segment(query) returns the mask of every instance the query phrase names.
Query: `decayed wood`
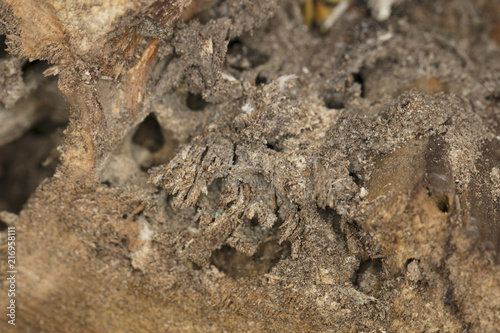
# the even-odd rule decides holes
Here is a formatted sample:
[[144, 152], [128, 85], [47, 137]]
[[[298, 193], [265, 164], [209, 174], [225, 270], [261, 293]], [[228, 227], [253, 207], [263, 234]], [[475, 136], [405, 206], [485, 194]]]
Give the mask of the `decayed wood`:
[[[57, 172], [39, 186], [19, 215], [0, 211], [0, 220], [17, 228], [19, 252], [19, 297], [17, 329], [28, 332], [279, 331], [493, 331], [498, 327], [500, 266], [498, 262], [499, 202], [498, 104], [490, 81], [491, 72], [500, 73], [492, 60], [496, 52], [490, 44], [461, 32], [495, 30], [490, 17], [479, 30], [476, 20], [458, 0], [450, 2], [464, 27], [456, 37], [454, 16], [438, 17], [424, 4], [400, 0], [396, 18], [381, 25], [365, 15], [366, 7], [354, 2], [327, 35], [307, 30], [298, 1], [80, 0], [9, 0], [0, 2], [10, 52], [17, 56], [49, 61], [45, 76], [57, 75], [59, 89], [66, 98], [70, 115]], [[11, 122], [34, 117], [26, 104], [40, 102], [35, 93], [6, 112]], [[0, 129], [0, 145], [13, 137]], [[462, 47], [475, 43], [482, 53]], [[487, 4], [475, 4], [477, 10], [488, 8]], [[12, 328], [2, 320], [0, 327]]]

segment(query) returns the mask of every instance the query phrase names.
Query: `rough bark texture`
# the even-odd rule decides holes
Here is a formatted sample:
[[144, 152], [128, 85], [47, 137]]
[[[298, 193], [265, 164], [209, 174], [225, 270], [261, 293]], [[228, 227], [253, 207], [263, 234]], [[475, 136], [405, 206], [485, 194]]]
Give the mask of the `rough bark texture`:
[[[389, 19], [378, 22], [365, 1], [354, 1], [328, 31], [306, 26], [300, 1], [292, 0], [129, 0], [1, 0], [0, 30], [9, 52], [0, 54], [0, 222], [17, 227], [18, 285], [16, 330], [26, 332], [493, 332], [500, 332], [500, 6], [494, 1], [396, 1]], [[2, 318], [0, 329], [14, 329]], [[7, 271], [4, 258], [0, 260], [1, 275]], [[1, 294], [0, 309], [7, 304]]]

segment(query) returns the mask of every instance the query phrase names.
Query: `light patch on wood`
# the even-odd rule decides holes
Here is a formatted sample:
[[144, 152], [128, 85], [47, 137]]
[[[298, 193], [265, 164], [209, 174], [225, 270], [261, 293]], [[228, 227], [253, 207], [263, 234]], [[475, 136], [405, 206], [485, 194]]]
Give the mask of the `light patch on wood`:
[[149, 71], [154, 65], [156, 56], [158, 49], [158, 39], [154, 38], [149, 42], [147, 47], [135, 66], [128, 71], [128, 76], [125, 81], [126, 100], [126, 107], [134, 113], [136, 112], [139, 105], [142, 101], [143, 92]]

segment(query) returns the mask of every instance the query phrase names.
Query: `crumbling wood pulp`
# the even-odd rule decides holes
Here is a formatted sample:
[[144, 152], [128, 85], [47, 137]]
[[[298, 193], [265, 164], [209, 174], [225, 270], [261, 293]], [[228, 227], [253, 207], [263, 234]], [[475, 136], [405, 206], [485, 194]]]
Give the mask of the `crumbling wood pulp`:
[[[20, 211], [0, 198], [0, 221], [16, 228], [18, 257], [16, 329], [23, 332], [189, 332], [193, 331], [378, 332], [496, 332], [500, 326], [500, 267], [499, 263], [500, 209], [500, 111], [498, 79], [500, 72], [499, 11], [495, 1], [466, 2], [449, 0], [441, 7], [431, 1], [395, 1], [389, 19], [379, 23], [363, 3], [353, 1], [327, 33], [305, 25], [299, 0], [188, 1], [140, 0], [2, 0], [0, 33], [5, 35], [9, 54], [0, 59], [5, 90], [0, 96], [0, 132], [2, 173], [15, 176], [16, 167], [36, 174], [41, 165], [55, 164], [60, 153], [55, 173], [41, 182]], [[48, 67], [30, 67], [36, 76], [30, 81], [20, 59], [47, 61]], [[49, 155], [28, 169], [26, 148]], [[55, 81], [43, 76], [57, 77], [57, 85], [68, 106], [56, 97], [40, 102], [44, 89], [55, 96]], [[0, 176], [0, 183], [13, 190], [19, 178]], [[68, 124], [54, 118], [50, 110], [69, 112]], [[46, 131], [35, 130], [48, 119], [57, 129]], [[12, 329], [5, 319], [0, 322], [1, 329]], [[0, 307], [6, 309], [6, 296], [0, 296]], [[8, 271], [2, 258], [1, 273]]]

